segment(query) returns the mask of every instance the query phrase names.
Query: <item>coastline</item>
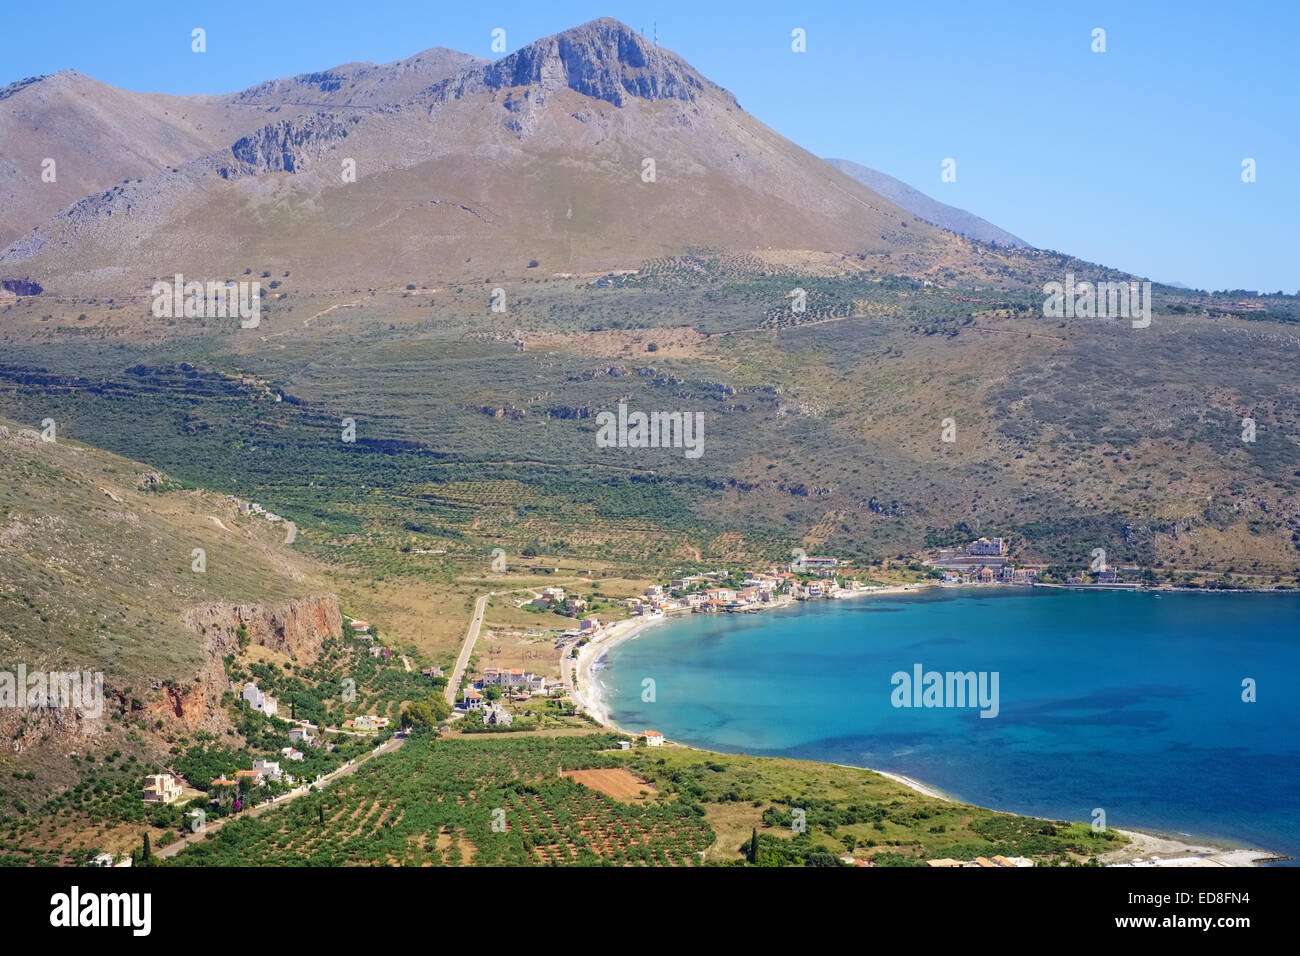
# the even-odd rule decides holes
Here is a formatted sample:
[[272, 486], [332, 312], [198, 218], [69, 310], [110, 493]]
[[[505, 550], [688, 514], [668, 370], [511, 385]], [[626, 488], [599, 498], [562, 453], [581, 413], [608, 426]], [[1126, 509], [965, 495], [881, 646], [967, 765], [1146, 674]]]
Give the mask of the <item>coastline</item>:
[[[591, 673], [592, 666], [603, 658], [604, 653], [640, 635], [655, 625], [686, 616], [692, 612], [678, 612], [654, 617], [634, 617], [615, 622], [580, 648], [574, 667], [574, 679], [568, 688], [579, 709], [602, 726], [635, 737], [639, 732], [631, 732], [615, 724], [609, 714], [607, 706]], [[869, 596], [880, 596], [916, 593], [943, 586], [938, 582], [926, 581], [903, 585], [891, 585], [854, 591], [842, 592], [824, 600], [850, 599]], [[792, 607], [805, 603], [788, 598], [768, 605], [760, 605], [739, 613], [758, 613]], [[924, 786], [913, 781], [916, 787]]]
[[[1218, 867], [1258, 866], [1257, 860], [1277, 859], [1280, 855], [1274, 852], [1230, 843], [1221, 839], [1174, 836], [1163, 832], [1114, 828], [1130, 839], [1130, 843], [1106, 855], [1102, 860], [1110, 865]], [[679, 617], [687, 616], [688, 612], [648, 618], [630, 618], [616, 622], [579, 649], [569, 689], [580, 711], [605, 728], [634, 738], [644, 731], [631, 731], [618, 725], [612, 718], [591, 669], [617, 646], [642, 635], [654, 626]], [[970, 590], [981, 586], [943, 585], [937, 582], [920, 582], [910, 585], [900, 585], [838, 594], [831, 600], [922, 592], [933, 588]], [[947, 802], [959, 802], [956, 798], [913, 778], [895, 772], [844, 764], [831, 764], [874, 773], [903, 785], [922, 795]], [[755, 612], [795, 606], [803, 602], [788, 600], [754, 608]], [[986, 808], [998, 812], [1016, 814], [1014, 810]]]

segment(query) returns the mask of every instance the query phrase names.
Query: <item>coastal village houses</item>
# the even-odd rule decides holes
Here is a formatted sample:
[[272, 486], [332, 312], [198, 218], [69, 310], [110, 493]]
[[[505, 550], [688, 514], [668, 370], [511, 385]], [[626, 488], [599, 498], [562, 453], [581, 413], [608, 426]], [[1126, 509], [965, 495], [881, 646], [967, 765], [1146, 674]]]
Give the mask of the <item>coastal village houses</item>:
[[144, 802], [169, 804], [176, 801], [181, 795], [182, 789], [179, 783], [172, 774], [166, 773], [146, 776], [145, 785], [141, 792], [141, 797]]

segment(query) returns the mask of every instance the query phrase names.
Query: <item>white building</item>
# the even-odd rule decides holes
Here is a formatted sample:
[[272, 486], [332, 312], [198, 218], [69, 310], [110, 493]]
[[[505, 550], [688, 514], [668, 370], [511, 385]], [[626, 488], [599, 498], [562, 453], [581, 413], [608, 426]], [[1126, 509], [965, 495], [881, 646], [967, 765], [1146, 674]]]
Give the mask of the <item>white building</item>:
[[278, 762], [271, 762], [257, 757], [253, 763], [253, 769], [261, 773], [264, 777], [273, 781], [278, 781], [282, 779], [282, 774], [280, 766]]
[[269, 717], [277, 715], [278, 709], [278, 704], [272, 697], [263, 693], [254, 682], [250, 682], [245, 685], [242, 695], [242, 699], [248, 701], [251, 707]]

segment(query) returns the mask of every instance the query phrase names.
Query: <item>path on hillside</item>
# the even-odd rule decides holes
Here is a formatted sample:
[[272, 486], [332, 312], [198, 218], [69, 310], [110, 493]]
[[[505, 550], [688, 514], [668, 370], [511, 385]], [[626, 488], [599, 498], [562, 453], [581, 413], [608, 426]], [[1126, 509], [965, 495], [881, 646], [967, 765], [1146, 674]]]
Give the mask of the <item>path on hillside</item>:
[[218, 831], [232, 820], [259, 816], [268, 810], [285, 805], [293, 800], [310, 792], [312, 785], [319, 789], [333, 781], [352, 774], [364, 763], [374, 757], [393, 752], [403, 744], [405, 737], [393, 737], [377, 748], [323, 777], [319, 783], [311, 784], [296, 789], [270, 802], [261, 804], [234, 816], [220, 818], [205, 826], [203, 830], [188, 834], [164, 848], [155, 851], [153, 855], [162, 858], [171, 858], [188, 846], [203, 840], [209, 835]]

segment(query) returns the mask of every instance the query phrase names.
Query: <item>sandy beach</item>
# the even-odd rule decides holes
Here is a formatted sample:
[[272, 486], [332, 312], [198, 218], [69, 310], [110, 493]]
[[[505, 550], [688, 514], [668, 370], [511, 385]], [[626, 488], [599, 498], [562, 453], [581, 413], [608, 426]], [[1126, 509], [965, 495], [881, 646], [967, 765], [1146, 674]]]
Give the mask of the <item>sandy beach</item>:
[[[1235, 847], [1162, 834], [1120, 829], [1132, 842], [1102, 858], [1104, 863], [1143, 866], [1207, 867], [1255, 866], [1258, 860], [1277, 857], [1273, 852], [1251, 848]], [[614, 623], [580, 648], [574, 665], [575, 680], [570, 683], [570, 691], [579, 709], [604, 727], [633, 737], [642, 732], [619, 727], [611, 718], [592, 667], [609, 651], [620, 644], [639, 636], [655, 626], [686, 614], [672, 614], [653, 617], [635, 617]], [[838, 594], [836, 599], [914, 593], [941, 586], [936, 582], [922, 582], [916, 584], [884, 587]], [[867, 770], [906, 786], [925, 796], [950, 802], [955, 798], [912, 778], [888, 771], [854, 767]], [[785, 600], [755, 608], [755, 612], [793, 606], [801, 602]]]
[[[653, 617], [640, 616], [626, 619], [605, 627], [602, 632], [580, 648], [574, 671], [577, 679], [569, 688], [580, 710], [602, 725], [621, 732], [629, 733], [611, 720], [597, 681], [593, 680], [592, 667], [608, 651], [620, 644], [640, 635], [653, 626], [678, 617], [688, 616], [690, 612], [679, 612]], [[915, 593], [941, 586], [936, 582], [925, 581], [912, 584], [877, 587], [838, 593], [831, 599], [842, 599]], [[804, 602], [784, 598], [769, 604], [759, 605], [742, 613], [757, 613], [795, 606]], [[920, 784], [908, 783], [920, 788]]]

